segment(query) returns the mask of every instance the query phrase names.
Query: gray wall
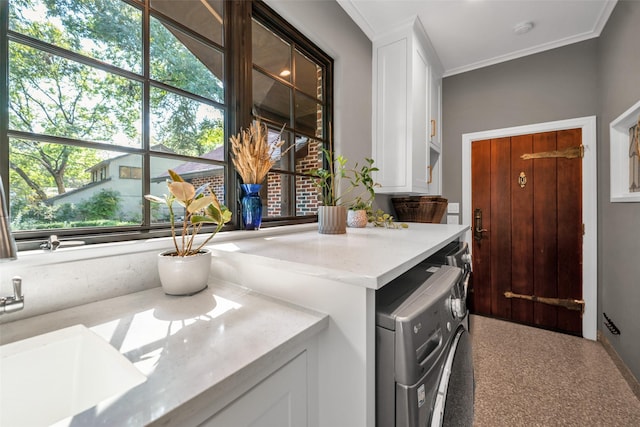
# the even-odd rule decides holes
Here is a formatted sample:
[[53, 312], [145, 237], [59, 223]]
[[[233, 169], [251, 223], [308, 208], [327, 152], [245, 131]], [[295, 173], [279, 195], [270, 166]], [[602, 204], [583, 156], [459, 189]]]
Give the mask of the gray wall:
[[606, 331], [606, 336], [636, 377], [640, 378], [640, 335], [637, 331], [640, 324], [640, 207], [639, 203], [609, 204], [609, 144], [608, 123], [640, 99], [640, 57], [637, 52], [640, 38], [640, 2], [619, 1], [601, 37], [504, 63], [445, 78], [443, 82], [443, 196], [454, 202], [462, 202], [461, 161], [461, 134], [529, 124], [597, 115], [598, 137], [598, 267], [599, 329], [602, 330], [601, 313], [603, 309], [623, 332], [618, 338]]
[[598, 156], [599, 180], [598, 184], [599, 198], [599, 298], [601, 310], [607, 314], [623, 332], [616, 337], [603, 327], [603, 333], [636, 377], [640, 378], [640, 203], [610, 203], [610, 158], [609, 123], [640, 100], [640, 1], [619, 1], [599, 40], [598, 52], [599, 66], [599, 139]]
[[461, 158], [462, 154], [462, 134], [565, 119], [596, 115], [598, 107], [597, 80], [597, 40], [591, 40], [450, 77], [443, 78], [443, 196], [454, 202], [462, 202]]

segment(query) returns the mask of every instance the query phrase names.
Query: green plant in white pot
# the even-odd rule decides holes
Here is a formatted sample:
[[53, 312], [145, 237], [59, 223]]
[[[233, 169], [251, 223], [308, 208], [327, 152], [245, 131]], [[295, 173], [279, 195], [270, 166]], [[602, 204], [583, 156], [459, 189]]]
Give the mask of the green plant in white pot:
[[[163, 289], [168, 295], [192, 295], [206, 288], [211, 264], [211, 252], [205, 246], [225, 224], [231, 220], [232, 213], [225, 206], [220, 204], [214, 192], [210, 189], [209, 184], [204, 184], [197, 189], [172, 170], [168, 170], [171, 180], [167, 181], [169, 195], [165, 194], [163, 198], [151, 195], [144, 195], [149, 202], [167, 204], [174, 248], [160, 253], [158, 257], [158, 268]], [[176, 231], [176, 217], [173, 206], [175, 201], [184, 208], [184, 218], [182, 218], [180, 236]], [[196, 237], [201, 230], [203, 226], [209, 224], [216, 224], [215, 228], [208, 237], [196, 245]]]
[[346, 164], [347, 160], [341, 155], [334, 157], [330, 141], [329, 149], [323, 148], [321, 149], [325, 157], [333, 160], [333, 164], [326, 168], [317, 168], [310, 173], [315, 179], [314, 184], [322, 192], [322, 205], [318, 207], [318, 231], [322, 234], [342, 234], [346, 233], [346, 208], [339, 203], [341, 198], [337, 193], [337, 188], [341, 180], [346, 177]]
[[368, 222], [368, 217], [372, 210], [372, 205], [375, 198], [375, 188], [381, 185], [376, 183], [372, 177], [372, 173], [380, 170], [373, 166], [374, 160], [370, 158], [365, 158], [365, 163], [360, 168], [357, 162], [352, 170], [350, 170], [351, 174], [349, 190], [360, 188], [361, 190], [360, 194], [356, 196], [349, 206], [347, 213], [347, 226], [352, 227], [361, 228], [366, 226]]

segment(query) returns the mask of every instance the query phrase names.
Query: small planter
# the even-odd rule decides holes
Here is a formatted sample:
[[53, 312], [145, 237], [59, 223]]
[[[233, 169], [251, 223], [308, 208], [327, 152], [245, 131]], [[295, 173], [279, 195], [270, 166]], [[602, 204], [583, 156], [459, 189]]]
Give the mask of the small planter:
[[158, 255], [158, 270], [163, 290], [166, 294], [171, 295], [185, 296], [195, 294], [203, 290], [207, 287], [211, 264], [211, 251], [208, 249], [203, 249], [198, 254], [184, 257], [170, 255], [176, 251], [170, 250], [163, 252]]
[[347, 211], [347, 226], [353, 228], [362, 228], [366, 227], [367, 223], [368, 223], [367, 212], [366, 210], [351, 210], [351, 209]]
[[346, 208], [343, 206], [320, 206], [318, 209], [318, 231], [322, 234], [346, 234]]

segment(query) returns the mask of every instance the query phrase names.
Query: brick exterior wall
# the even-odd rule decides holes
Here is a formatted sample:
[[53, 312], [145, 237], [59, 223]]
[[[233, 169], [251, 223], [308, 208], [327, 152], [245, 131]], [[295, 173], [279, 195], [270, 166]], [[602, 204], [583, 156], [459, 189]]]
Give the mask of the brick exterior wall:
[[277, 217], [281, 215], [282, 193], [281, 186], [281, 180], [282, 176], [278, 174], [270, 173], [267, 180], [268, 190], [267, 217]]
[[[314, 185], [312, 178], [300, 176], [296, 176], [295, 180], [296, 190], [296, 216], [311, 215], [316, 215], [320, 199], [318, 190]], [[282, 181], [283, 175], [274, 173], [269, 173], [267, 181], [267, 197], [266, 216], [271, 217], [277, 217], [283, 215], [282, 208]], [[295, 170], [299, 173], [307, 173], [321, 165], [322, 160], [319, 145], [315, 140], [308, 143], [308, 153], [304, 158], [296, 159]]]
[[[298, 176], [296, 179], [296, 215], [313, 215], [317, 213], [317, 209], [320, 203], [320, 195], [319, 190], [315, 186], [312, 178]], [[315, 141], [309, 144], [309, 154], [296, 165], [296, 170], [303, 172], [308, 172], [322, 165], [322, 157], [318, 143]]]
[[203, 177], [197, 177], [190, 180], [189, 181], [196, 189], [205, 183], [209, 183], [211, 188], [217, 196], [220, 203], [225, 204], [224, 177], [222, 171], [220, 171], [211, 176]]

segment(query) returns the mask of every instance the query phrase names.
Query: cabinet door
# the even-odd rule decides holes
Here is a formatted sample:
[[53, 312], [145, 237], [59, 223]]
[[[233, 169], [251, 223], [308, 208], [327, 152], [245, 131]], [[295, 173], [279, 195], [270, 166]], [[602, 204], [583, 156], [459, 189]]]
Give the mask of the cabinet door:
[[411, 191], [424, 192], [428, 191], [429, 169], [428, 128], [428, 114], [429, 77], [431, 72], [426, 53], [416, 42], [413, 53], [412, 74], [413, 77], [411, 89], [407, 95], [411, 102], [412, 110], [412, 120], [410, 123], [412, 134], [409, 147], [409, 156], [411, 160], [408, 170], [410, 174]]
[[307, 406], [307, 355], [305, 351], [289, 362], [221, 411], [202, 424], [202, 426], [213, 427], [299, 427], [308, 425]]
[[[439, 185], [431, 185], [433, 176], [439, 176], [439, 165], [430, 160], [431, 128], [431, 112], [438, 117], [440, 104], [438, 92], [431, 94], [433, 85], [438, 86], [442, 80], [439, 75], [431, 77], [432, 69], [421, 24], [417, 21], [406, 27], [375, 41], [373, 46], [374, 64], [373, 76], [374, 112], [372, 156], [379, 170], [374, 179], [382, 185], [376, 192], [383, 194], [404, 194], [409, 193], [434, 194], [432, 188], [439, 189]], [[439, 120], [435, 119], [435, 136], [439, 137], [440, 130]]]
[[438, 148], [441, 146], [441, 123], [442, 119], [441, 114], [442, 79], [442, 78], [435, 73], [430, 73], [430, 89], [429, 93], [430, 103], [430, 109], [429, 113], [430, 117], [429, 130], [429, 137], [430, 143]]
[[410, 43], [408, 38], [404, 37], [376, 47], [376, 71], [377, 79], [374, 90], [376, 94], [374, 133], [377, 137], [375, 145], [372, 147], [375, 164], [380, 169], [375, 180], [380, 183], [383, 189], [391, 189], [408, 186], [407, 175], [407, 164], [410, 152], [408, 139], [412, 136], [408, 130], [409, 105], [407, 99], [407, 93], [410, 83], [407, 78], [411, 75], [407, 69], [411, 57], [406, 54]]
[[432, 70], [429, 76], [429, 114], [430, 120], [428, 128], [429, 136], [429, 177], [428, 181], [429, 185], [429, 194], [436, 195], [441, 195], [441, 180], [442, 172], [441, 168], [442, 138], [441, 136], [442, 128], [441, 102], [442, 98], [442, 77]]

